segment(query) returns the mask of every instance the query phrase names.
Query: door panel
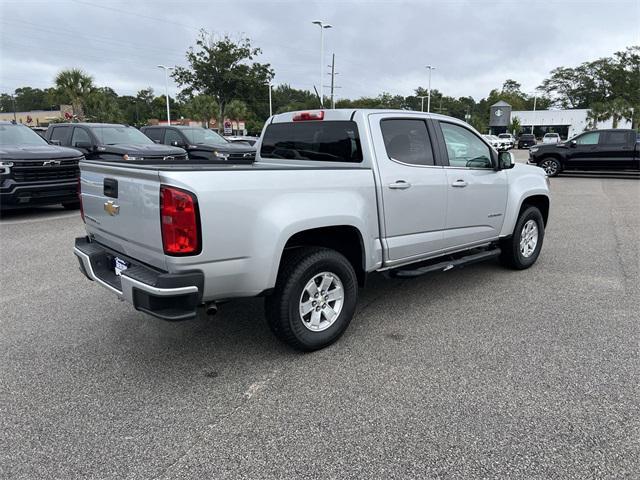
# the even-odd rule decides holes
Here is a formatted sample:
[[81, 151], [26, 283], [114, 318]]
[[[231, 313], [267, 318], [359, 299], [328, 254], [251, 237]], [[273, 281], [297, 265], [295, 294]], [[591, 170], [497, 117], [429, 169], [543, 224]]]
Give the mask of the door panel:
[[485, 240], [491, 240], [498, 237], [502, 227], [507, 199], [507, 182], [506, 171], [495, 171], [491, 169], [474, 169], [454, 168], [446, 167], [448, 186], [448, 200], [445, 239], [448, 247], [454, 247]]
[[447, 204], [445, 240], [446, 247], [452, 249], [475, 243], [497, 239], [503, 223], [507, 197], [507, 174], [506, 170], [496, 171], [493, 167], [494, 160], [490, 148], [479, 138], [476, 133], [462, 125], [445, 122], [438, 122], [442, 135], [442, 140], [445, 144], [449, 165], [445, 168], [447, 180]]
[[425, 256], [441, 250], [444, 246], [443, 242], [446, 210], [446, 174], [443, 167], [435, 165], [432, 143], [428, 133], [424, 116], [417, 114], [407, 114], [400, 117], [396, 114], [371, 114], [369, 119], [380, 178], [380, 186], [383, 208], [384, 241], [387, 247], [387, 261], [392, 263], [415, 257]]
[[592, 169], [597, 169], [600, 161], [599, 156], [601, 152], [599, 147], [599, 143], [601, 135], [600, 132], [587, 132], [575, 138], [576, 145], [570, 146], [565, 162], [565, 168], [583, 169], [587, 170]]
[[619, 131], [610, 131], [605, 133], [603, 138], [599, 146], [599, 168], [609, 170], [621, 170], [634, 168], [634, 160], [635, 132]]

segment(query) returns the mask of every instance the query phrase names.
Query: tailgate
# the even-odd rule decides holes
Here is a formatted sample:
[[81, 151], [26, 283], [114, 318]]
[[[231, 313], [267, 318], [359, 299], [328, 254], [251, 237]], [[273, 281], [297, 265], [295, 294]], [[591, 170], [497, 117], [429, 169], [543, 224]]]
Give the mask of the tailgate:
[[133, 166], [111, 165], [100, 163], [81, 162], [80, 169], [81, 193], [87, 232], [94, 236], [95, 240], [118, 252], [160, 269], [166, 270], [165, 256], [163, 249], [160, 219], [160, 187], [158, 170], [152, 169], [144, 169]]

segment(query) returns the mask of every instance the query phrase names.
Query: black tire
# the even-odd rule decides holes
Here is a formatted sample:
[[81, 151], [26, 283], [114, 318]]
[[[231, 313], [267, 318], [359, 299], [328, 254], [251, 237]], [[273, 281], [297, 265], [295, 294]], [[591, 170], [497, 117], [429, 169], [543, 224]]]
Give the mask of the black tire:
[[[536, 262], [541, 250], [544, 238], [544, 223], [542, 215], [538, 208], [531, 206], [523, 211], [517, 221], [512, 236], [501, 243], [502, 252], [500, 257], [503, 264], [511, 268], [519, 270], [528, 268]], [[533, 252], [527, 256], [522, 252], [520, 243], [522, 238], [524, 225], [530, 221], [534, 221], [537, 228], [537, 241]]]
[[[344, 333], [352, 318], [356, 308], [358, 292], [358, 281], [353, 266], [341, 253], [330, 249], [317, 247], [300, 247], [285, 253], [283, 258], [273, 294], [265, 299], [265, 311], [268, 325], [276, 337], [293, 348], [304, 351], [314, 351], [325, 347], [333, 343]], [[305, 287], [315, 276], [324, 272], [329, 272], [338, 278], [342, 285], [344, 296], [341, 308], [335, 320], [323, 331], [313, 331], [305, 325], [299, 309]]]
[[62, 204], [63, 208], [67, 209], [68, 210], [76, 210], [80, 208], [80, 202], [78, 201], [74, 201], [70, 202], [63, 202]]
[[562, 165], [560, 161], [555, 158], [548, 157], [541, 160], [538, 165], [545, 170], [545, 173], [550, 177], [554, 177], [558, 175], [562, 170]]

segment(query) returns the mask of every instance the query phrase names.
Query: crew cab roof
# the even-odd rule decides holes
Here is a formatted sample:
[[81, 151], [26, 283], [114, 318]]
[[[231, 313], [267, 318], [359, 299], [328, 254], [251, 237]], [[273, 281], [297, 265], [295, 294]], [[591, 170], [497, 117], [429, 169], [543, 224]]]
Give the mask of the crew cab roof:
[[188, 129], [198, 128], [207, 129], [205, 128], [200, 126], [178, 125], [149, 125], [141, 127], [141, 129], [152, 129], [167, 128]]
[[324, 112], [323, 121], [346, 121], [353, 120], [356, 114], [360, 114], [366, 116], [370, 114], [385, 114], [389, 113], [401, 116], [412, 115], [419, 115], [423, 118], [432, 118], [465, 123], [458, 119], [444, 115], [410, 110], [390, 109], [310, 109], [283, 113], [274, 115], [269, 123], [281, 123], [292, 122], [295, 116], [302, 113], [312, 113]]
[[58, 123], [52, 124], [49, 126], [62, 127], [82, 126], [93, 127], [105, 127], [112, 126], [123, 127], [127, 127], [136, 128], [129, 125], [124, 124], [110, 123], [105, 123], [83, 122], [75, 122], [73, 123]]

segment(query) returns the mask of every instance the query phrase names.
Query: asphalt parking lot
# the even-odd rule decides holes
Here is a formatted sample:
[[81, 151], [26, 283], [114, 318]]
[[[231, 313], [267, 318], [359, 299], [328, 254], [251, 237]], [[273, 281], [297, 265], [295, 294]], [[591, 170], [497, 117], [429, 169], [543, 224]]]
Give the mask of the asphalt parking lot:
[[409, 280], [389, 280], [378, 275], [361, 294], [359, 311], [344, 337], [336, 345], [312, 354], [295, 353], [276, 341], [266, 327], [259, 298], [224, 304], [216, 317], [181, 323], [166, 323], [141, 314], [80, 274], [72, 250], [73, 238], [84, 233], [78, 213], [50, 207], [3, 215], [0, 221], [1, 288], [0, 295], [0, 478], [8, 478], [490, 478], [639, 478], [640, 470], [640, 178], [619, 176], [570, 175], [552, 179], [553, 205], [541, 258], [531, 269], [515, 273], [492, 263]]

